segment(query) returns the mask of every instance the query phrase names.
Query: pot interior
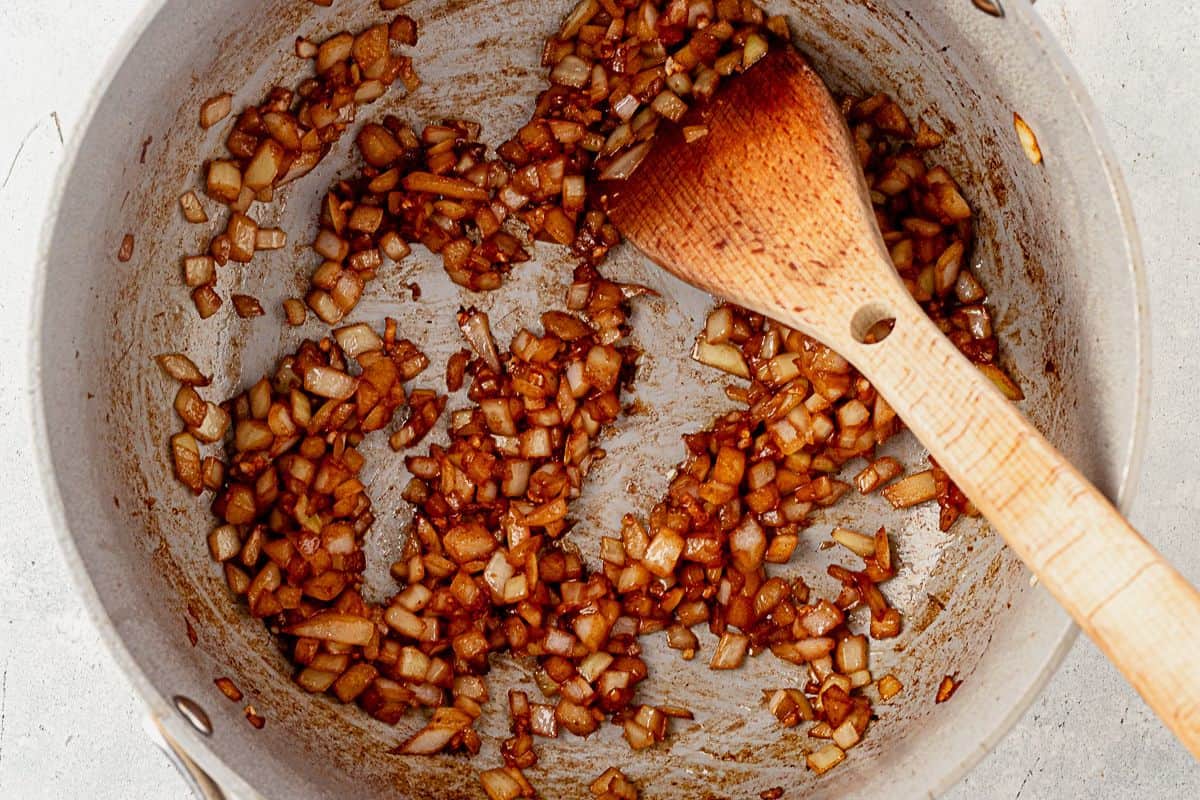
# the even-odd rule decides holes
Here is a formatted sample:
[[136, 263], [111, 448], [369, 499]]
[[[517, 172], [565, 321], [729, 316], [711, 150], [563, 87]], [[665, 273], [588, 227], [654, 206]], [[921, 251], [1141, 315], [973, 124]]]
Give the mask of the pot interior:
[[[178, 694], [204, 706], [216, 730], [203, 744], [171, 720], [202, 762], [239, 788], [272, 797], [481, 796], [473, 772], [460, 757], [402, 758], [386, 753], [423, 722], [417, 714], [393, 728], [300, 689], [266, 630], [234, 603], [206, 549], [210, 510], [172, 479], [167, 440], [178, 427], [171, 405], [174, 387], [151, 360], [158, 352], [185, 351], [215, 380], [209, 396], [227, 397], [255, 380], [302, 338], [325, 334], [318, 320], [296, 330], [282, 325], [281, 299], [300, 295], [316, 259], [309, 249], [319, 198], [332, 178], [349, 171], [351, 135], [316, 169], [259, 212], [259, 222], [288, 230], [290, 246], [221, 272], [220, 291], [253, 293], [268, 310], [269, 320], [243, 321], [230, 312], [199, 321], [179, 277], [179, 257], [202, 246], [216, 224], [189, 226], [177, 213], [177, 195], [200, 184], [200, 164], [220, 152], [224, 125], [202, 132], [195, 123], [199, 102], [224, 89], [235, 93], [235, 108], [259, 99], [274, 82], [293, 86], [308, 65], [291, 54], [297, 34], [314, 39], [382, 18], [375, 0], [341, 0], [331, 10], [289, 0], [169, 1], [132, 48], [96, 111], [65, 185], [48, 256], [40, 335], [43, 414], [63, 513], [100, 605], [156, 709]], [[966, 3], [779, 0], [768, 10], [788, 15], [798, 42], [837, 90], [893, 93], [909, 113], [952, 135], [937, 155], [957, 176], [980, 219], [973, 265], [990, 293], [1006, 362], [1022, 379], [1025, 413], [1085, 472], [1113, 495], [1124, 477], [1136, 426], [1139, 319], [1127, 241], [1101, 158], [1025, 10], [994, 19]], [[765, 655], [733, 673], [709, 672], [705, 657], [684, 663], [656, 636], [646, 642], [651, 673], [641, 697], [693, 709], [696, 721], [677, 725], [666, 742], [633, 758], [615, 725], [584, 740], [569, 736], [539, 743], [540, 762], [526, 774], [545, 797], [588, 797], [587, 784], [607, 766], [620, 765], [648, 797], [753, 797], [772, 786], [788, 787], [788, 798], [913, 796], [939, 790], [987, 747], [1032, 695], [1068, 632], [1066, 618], [983, 523], [965, 518], [947, 535], [937, 531], [937, 506], [897, 513], [877, 495], [842, 502], [816, 521], [783, 575], [802, 575], [821, 593], [833, 589], [824, 567], [839, 555], [816, 547], [835, 523], [865, 530], [888, 526], [902, 569], [885, 591], [906, 618], [901, 638], [872, 645], [872, 673], [894, 673], [905, 685], [842, 766], [818, 780], [803, 767], [813, 743], [800, 730], [782, 730], [762, 705], [761, 689], [803, 685], [802, 671]], [[572, 536], [587, 559], [596, 559], [598, 537], [616, 531], [622, 514], [649, 510], [684, 451], [678, 438], [728, 407], [721, 378], [687, 358], [712, 299], [678, 282], [623, 245], [608, 263], [608, 274], [654, 287], [661, 296], [635, 305], [634, 336], [647, 355], [636, 386], [641, 412], [617, 424], [573, 514], [580, 520]], [[449, 116], [478, 120], [490, 145], [506, 140], [526, 117], [543, 82], [540, 43], [570, 7], [570, 0], [418, 0], [404, 7], [422, 26], [414, 57], [424, 84], [410, 97], [398, 89], [360, 112], [360, 121], [393, 112], [415, 125]], [[351, 321], [393, 318], [433, 359], [425, 383], [440, 382], [446, 357], [460, 347], [451, 319], [460, 304], [488, 309], [500, 342], [562, 298], [572, 264], [563, 251], [541, 244], [501, 291], [478, 297], [448, 282], [437, 258], [422, 250], [371, 284]], [[378, 439], [367, 445], [369, 489], [379, 520], [369, 535], [372, 591], [391, 594], [386, 568], [402, 544], [407, 517], [403, 460]], [[471, 766], [498, 766], [497, 743], [507, 735], [506, 690], [519, 685], [536, 695], [528, 665], [498, 658], [481, 730], [486, 746]], [[212, 684], [219, 675], [233, 678], [268, 723], [256, 732]], [[1012, 132], [1014, 110], [1035, 124], [1048, 161], [1030, 165]], [[922, 462], [922, 450], [905, 434], [886, 448], [911, 468]], [[934, 705], [936, 685], [948, 673], [964, 682], [951, 703]], [[118, 264], [116, 249], [125, 232], [136, 236], [134, 258]], [[419, 304], [405, 299], [412, 280], [423, 287]]]

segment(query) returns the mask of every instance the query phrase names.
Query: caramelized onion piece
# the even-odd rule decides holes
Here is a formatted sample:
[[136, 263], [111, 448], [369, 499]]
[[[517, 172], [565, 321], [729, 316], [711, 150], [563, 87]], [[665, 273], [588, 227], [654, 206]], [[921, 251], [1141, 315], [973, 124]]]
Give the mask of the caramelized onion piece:
[[193, 386], [207, 386], [210, 382], [210, 378], [204, 375], [189, 357], [181, 353], [166, 353], [155, 356], [155, 360], [163, 370], [171, 377], [185, 384]]

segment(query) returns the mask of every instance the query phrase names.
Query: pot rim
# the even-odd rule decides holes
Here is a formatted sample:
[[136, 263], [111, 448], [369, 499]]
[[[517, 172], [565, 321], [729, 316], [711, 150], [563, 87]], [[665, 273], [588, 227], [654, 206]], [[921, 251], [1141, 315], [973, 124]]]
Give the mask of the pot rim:
[[[40, 233], [32, 296], [31, 327], [27, 361], [28, 399], [37, 472], [54, 534], [76, 590], [107, 649], [149, 711], [225, 791], [245, 800], [264, 798], [242, 776], [229, 768], [210, 748], [206, 737], [180, 717], [169, 699], [160, 694], [121, 639], [103, 607], [70, 530], [50, 453], [42, 372], [41, 332], [43, 328], [49, 251], [59, 217], [65, 185], [75, 166], [83, 142], [101, 101], [125, 60], [169, 0], [145, 0], [106, 60], [90, 90], [74, 136], [69, 140], [53, 181], [53, 189]], [[1133, 287], [1136, 369], [1132, 431], [1120, 470], [1116, 506], [1126, 515], [1137, 491], [1148, 431], [1151, 381], [1151, 338], [1146, 266], [1127, 185], [1096, 106], [1061, 46], [1033, 7], [1018, 1], [1009, 4], [1005, 12], [1022, 26], [1070, 97], [1072, 111], [1079, 117], [1098, 157], [1112, 198], [1117, 208]], [[1079, 628], [1068, 619], [1058, 634], [1058, 644], [1046, 656], [1023, 695], [1014, 701], [1008, 715], [965, 757], [937, 777], [928, 792], [930, 799], [946, 792], [976, 766], [1011, 730], [1056, 672], [1078, 636]]]

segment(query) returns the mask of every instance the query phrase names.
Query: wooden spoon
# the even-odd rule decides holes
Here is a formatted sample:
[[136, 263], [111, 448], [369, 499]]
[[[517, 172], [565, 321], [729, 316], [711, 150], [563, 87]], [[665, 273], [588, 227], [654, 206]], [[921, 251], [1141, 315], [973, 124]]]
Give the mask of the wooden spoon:
[[[690, 111], [680, 125], [708, 125], [710, 132], [695, 142], [685, 143], [680, 127], [664, 128], [632, 179], [603, 186], [610, 217], [627, 238], [659, 264], [686, 281], [815, 337], [843, 355], [877, 388], [943, 468], [1039, 579], [1195, 756], [1200, 757], [1200, 596], [929, 320], [900, 281], [878, 229], [862, 171], [845, 121], [821, 80], [795, 50], [779, 47], [740, 77], [730, 80], [707, 106]], [[892, 334], [872, 345], [861, 342], [866, 331], [886, 318], [896, 320]]]

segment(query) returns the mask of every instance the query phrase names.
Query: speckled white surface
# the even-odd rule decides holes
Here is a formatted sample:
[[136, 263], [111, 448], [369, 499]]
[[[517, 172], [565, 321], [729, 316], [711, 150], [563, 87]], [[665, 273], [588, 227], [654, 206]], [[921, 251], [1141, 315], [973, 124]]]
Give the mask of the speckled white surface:
[[[0, 4], [0, 48], [6, 68], [0, 87], [0, 236], [4, 290], [0, 297], [0, 453], [0, 543], [0, 799], [76, 798], [161, 800], [186, 797], [185, 785], [142, 733], [140, 705], [109, 658], [73, 592], [54, 544], [33, 473], [26, 408], [25, 357], [35, 247], [54, 171], [63, 155], [62, 138], [76, 135], [86, 92], [140, 5], [136, 0], [7, 0]], [[1200, 6], [1172, 0], [1042, 0], [1037, 6], [1067, 50], [1099, 105], [1130, 184], [1147, 255], [1153, 326], [1153, 415], [1141, 492], [1132, 519], [1192, 581], [1200, 583], [1200, 550], [1194, 522], [1200, 510], [1200, 479], [1193, 468], [1200, 445], [1200, 425], [1193, 410], [1196, 337], [1200, 334], [1200, 120], [1195, 83], [1200, 76]], [[1157, 722], [1093, 645], [1081, 639], [1044, 693], [998, 748], [949, 795], [953, 798], [1200, 798], [1200, 768]]]

